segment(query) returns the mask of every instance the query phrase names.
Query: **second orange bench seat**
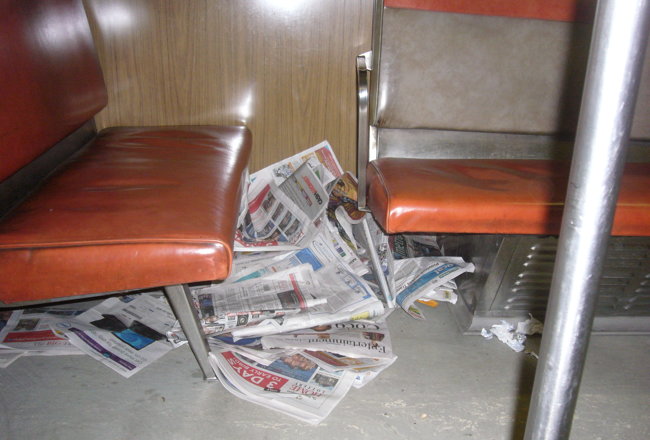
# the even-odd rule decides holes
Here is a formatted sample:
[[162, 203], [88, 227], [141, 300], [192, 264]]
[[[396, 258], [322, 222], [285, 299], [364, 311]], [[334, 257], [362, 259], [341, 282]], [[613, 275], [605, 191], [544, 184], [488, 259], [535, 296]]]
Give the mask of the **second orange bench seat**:
[[[520, 234], [555, 235], [559, 233], [569, 172], [569, 162], [547, 160], [442, 159], [382, 158], [369, 163], [367, 170], [368, 205], [377, 220], [386, 232]], [[650, 163], [628, 163], [622, 180], [612, 234], [622, 236], [650, 236]]]

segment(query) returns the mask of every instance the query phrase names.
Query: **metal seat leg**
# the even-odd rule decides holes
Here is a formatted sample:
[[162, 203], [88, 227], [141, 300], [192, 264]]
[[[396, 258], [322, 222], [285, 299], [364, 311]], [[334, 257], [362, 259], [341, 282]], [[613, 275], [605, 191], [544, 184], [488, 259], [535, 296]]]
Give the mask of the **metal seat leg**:
[[167, 286], [164, 288], [166, 296], [173, 311], [180, 324], [192, 351], [206, 380], [212, 381], [217, 379], [216, 375], [210, 364], [208, 359], [210, 351], [208, 343], [199, 321], [196, 311], [194, 307], [190, 291], [186, 284]]

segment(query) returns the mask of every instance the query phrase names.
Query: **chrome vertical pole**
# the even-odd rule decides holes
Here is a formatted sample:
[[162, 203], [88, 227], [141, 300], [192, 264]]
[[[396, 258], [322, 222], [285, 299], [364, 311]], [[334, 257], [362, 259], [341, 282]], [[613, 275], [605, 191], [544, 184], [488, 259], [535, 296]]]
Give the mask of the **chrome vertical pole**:
[[650, 0], [600, 0], [597, 7], [584, 92], [567, 194], [542, 343], [524, 439], [566, 439], [569, 435], [593, 320], [599, 282], [624, 163], [640, 74], [647, 40], [650, 15]]

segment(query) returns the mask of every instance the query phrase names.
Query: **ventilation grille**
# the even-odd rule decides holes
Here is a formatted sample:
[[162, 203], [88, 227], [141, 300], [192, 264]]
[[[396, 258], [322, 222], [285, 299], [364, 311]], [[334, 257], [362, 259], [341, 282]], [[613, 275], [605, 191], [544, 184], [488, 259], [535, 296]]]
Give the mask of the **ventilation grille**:
[[[596, 316], [650, 316], [650, 239], [634, 237], [614, 237], [610, 241], [599, 289], [599, 298], [596, 312]], [[508, 311], [527, 312], [538, 315], [544, 312], [548, 298], [557, 246], [557, 241], [554, 237], [525, 242], [523, 239], [522, 244], [514, 256], [508, 275], [502, 285], [503, 290], [498, 297], [502, 299], [493, 305]]]

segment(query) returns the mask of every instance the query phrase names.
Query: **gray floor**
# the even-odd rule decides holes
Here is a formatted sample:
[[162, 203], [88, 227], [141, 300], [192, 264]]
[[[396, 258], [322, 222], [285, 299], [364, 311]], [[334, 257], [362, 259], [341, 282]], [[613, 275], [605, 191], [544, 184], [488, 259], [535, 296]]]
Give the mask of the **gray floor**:
[[[522, 436], [536, 361], [533, 357], [514, 352], [496, 340], [488, 341], [479, 336], [460, 336], [447, 306], [427, 310], [428, 319], [423, 322], [413, 320], [397, 310], [389, 319], [397, 362], [362, 390], [354, 389], [321, 425], [313, 427], [283, 415], [235, 398], [216, 383], [203, 383], [188, 347], [179, 348], [132, 378], [125, 379], [90, 358], [79, 356], [22, 358], [0, 373], [0, 439], [113, 439], [215, 439], [241, 437], [256, 439], [304, 438], [309, 440], [380, 439], [516, 439]], [[572, 439], [650, 439], [650, 336], [593, 336], [573, 425]], [[531, 347], [540, 341], [530, 340]]]

